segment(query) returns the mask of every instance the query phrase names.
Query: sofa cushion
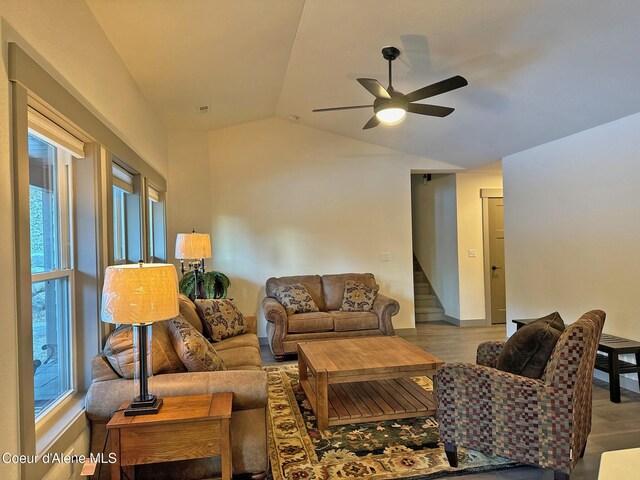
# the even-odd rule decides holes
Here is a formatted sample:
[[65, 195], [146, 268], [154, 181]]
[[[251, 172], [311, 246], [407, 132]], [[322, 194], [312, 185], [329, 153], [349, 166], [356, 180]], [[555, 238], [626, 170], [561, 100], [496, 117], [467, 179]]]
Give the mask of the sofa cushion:
[[247, 367], [261, 367], [261, 356], [259, 350], [253, 347], [238, 347], [218, 351], [219, 355], [223, 360], [228, 369], [232, 370], [253, 369]]
[[288, 316], [287, 323], [288, 324], [287, 329], [288, 333], [306, 333], [328, 331], [332, 331], [334, 328], [334, 324], [332, 314], [325, 312], [312, 312], [308, 313], [295, 314]]
[[346, 273], [342, 274], [323, 275], [321, 278], [324, 295], [324, 301], [326, 308], [321, 310], [332, 311], [339, 310], [342, 305], [344, 294], [346, 281], [351, 280], [365, 285], [371, 287], [376, 287], [375, 277], [370, 273], [359, 274], [357, 273]]
[[334, 330], [338, 332], [343, 331], [370, 330], [379, 328], [379, 321], [378, 317], [375, 313], [371, 312], [356, 311], [352, 312], [342, 311], [332, 311]]
[[276, 298], [274, 293], [275, 289], [282, 286], [295, 284], [299, 283], [305, 286], [320, 311], [325, 311], [326, 309], [323, 296], [322, 285], [322, 281], [320, 275], [301, 275], [303, 276], [275, 277], [269, 278], [266, 283], [266, 294], [270, 297]]
[[245, 347], [251, 347], [255, 348], [259, 350], [259, 340], [257, 335], [252, 333], [247, 333], [245, 334], [228, 338], [215, 343], [215, 347], [218, 352], [232, 348]]
[[498, 358], [496, 368], [503, 371], [535, 379], [541, 378], [553, 350], [564, 328], [564, 324], [558, 312], [554, 312], [522, 327], [515, 332], [505, 344]]
[[350, 280], [345, 281], [345, 287], [342, 305], [341, 304], [340, 311], [361, 312], [371, 311], [379, 288], [377, 284], [375, 287], [370, 287]]
[[287, 315], [292, 315], [297, 313], [318, 312], [319, 308], [316, 304], [306, 288], [303, 284], [293, 284], [279, 287], [274, 290], [274, 294], [276, 298], [282, 305], [285, 308]]
[[182, 294], [179, 294], [179, 305], [180, 315], [195, 328], [201, 333], [203, 333], [203, 327], [202, 322], [196, 308], [195, 304], [186, 296]]
[[169, 330], [175, 350], [182, 362], [189, 372], [222, 371], [227, 369], [226, 365], [213, 346], [208, 340], [189, 323], [179, 318], [168, 320]]
[[246, 333], [248, 329], [242, 313], [236, 307], [230, 299], [198, 299], [194, 302], [203, 321], [203, 333], [214, 342]]
[[[134, 379], [135, 365], [133, 338], [133, 330], [131, 325], [122, 325], [110, 334], [107, 340], [103, 353], [110, 364], [118, 375], [127, 379]], [[152, 324], [152, 354], [153, 374], [184, 372], [185, 368], [175, 351], [169, 334], [167, 321], [163, 321]]]

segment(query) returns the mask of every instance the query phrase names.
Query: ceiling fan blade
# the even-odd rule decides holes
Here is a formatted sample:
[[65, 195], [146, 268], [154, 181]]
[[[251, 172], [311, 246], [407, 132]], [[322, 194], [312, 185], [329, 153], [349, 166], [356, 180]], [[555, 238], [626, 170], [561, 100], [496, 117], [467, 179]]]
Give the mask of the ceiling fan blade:
[[425, 104], [415, 104], [413, 103], [408, 105], [407, 110], [409, 112], [418, 114], [425, 115], [440, 117], [444, 117], [450, 114], [454, 111], [454, 108], [433, 105]]
[[363, 126], [363, 130], [372, 128], [377, 126], [380, 122], [376, 115], [375, 115]]
[[366, 89], [377, 98], [391, 99], [391, 97], [387, 91], [376, 79], [366, 78], [358, 78], [357, 81]]
[[344, 110], [357, 109], [366, 108], [370, 108], [374, 106], [372, 105], [358, 105], [354, 106], [333, 107], [327, 108], [321, 108], [312, 110], [312, 112], [322, 112], [329, 111]]
[[420, 100], [444, 93], [468, 85], [467, 80], [463, 77], [458, 75], [450, 78], [430, 85], [414, 91], [406, 95], [405, 97], [408, 102], [412, 102]]

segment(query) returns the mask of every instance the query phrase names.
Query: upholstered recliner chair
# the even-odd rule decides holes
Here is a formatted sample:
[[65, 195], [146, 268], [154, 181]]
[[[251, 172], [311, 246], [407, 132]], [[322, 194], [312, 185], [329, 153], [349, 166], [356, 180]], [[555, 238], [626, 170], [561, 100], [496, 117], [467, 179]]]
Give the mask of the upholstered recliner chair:
[[[342, 338], [378, 335], [395, 335], [391, 317], [399, 312], [399, 305], [397, 301], [378, 293], [373, 304], [372, 310], [364, 312], [348, 311], [340, 311], [345, 291], [345, 282], [349, 280], [371, 287], [377, 286], [374, 275], [370, 273], [346, 273], [329, 275], [311, 275], [271, 278], [266, 281], [266, 291], [267, 297], [263, 299], [262, 308], [267, 322], [267, 330], [270, 347], [277, 361], [283, 361], [284, 355], [297, 353], [297, 342], [319, 339]], [[284, 307], [275, 297], [276, 288], [302, 283], [320, 311], [288, 315]]]
[[505, 342], [485, 342], [478, 347], [476, 364], [453, 363], [445, 364], [437, 373], [438, 418], [441, 438], [451, 466], [457, 467], [457, 446], [553, 470], [555, 479], [568, 479], [579, 458], [583, 456], [591, 426], [593, 373], [597, 349], [605, 318], [604, 311], [595, 310], [585, 314], [575, 323], [568, 325], [558, 340], [541, 379], [533, 379], [497, 370], [495, 366]]

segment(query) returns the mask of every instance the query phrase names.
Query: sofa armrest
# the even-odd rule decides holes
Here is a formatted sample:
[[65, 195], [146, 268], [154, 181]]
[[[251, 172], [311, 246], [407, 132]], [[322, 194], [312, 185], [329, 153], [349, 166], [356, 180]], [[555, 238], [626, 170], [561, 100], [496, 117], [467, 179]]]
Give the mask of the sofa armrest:
[[[233, 392], [233, 411], [266, 407], [267, 403], [267, 375], [265, 371], [251, 370], [229, 370], [212, 372], [190, 372], [154, 375], [150, 382], [150, 391], [160, 397], [229, 392]], [[86, 412], [91, 421], [107, 421], [111, 412], [119, 408], [122, 403], [132, 399], [135, 394], [134, 379], [117, 379], [99, 382], [94, 380], [87, 393], [85, 403]]]
[[379, 318], [379, 329], [386, 335], [394, 335], [395, 333], [391, 318], [399, 312], [399, 304], [396, 300], [384, 295], [378, 294], [373, 305], [373, 310]]
[[498, 358], [506, 342], [504, 341], [488, 341], [482, 343], [478, 345], [477, 349], [476, 364], [494, 368], [496, 367]]
[[280, 302], [276, 299], [272, 297], [265, 297], [262, 302], [262, 309], [265, 317], [268, 322], [273, 323], [277, 325], [282, 323], [286, 328], [287, 318], [287, 314], [285, 309]]

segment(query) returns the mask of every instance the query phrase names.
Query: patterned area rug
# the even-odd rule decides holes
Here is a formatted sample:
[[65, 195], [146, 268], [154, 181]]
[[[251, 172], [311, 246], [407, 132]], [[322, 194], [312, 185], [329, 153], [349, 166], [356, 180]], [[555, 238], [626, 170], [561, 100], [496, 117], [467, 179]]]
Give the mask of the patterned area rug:
[[[505, 459], [487, 456], [470, 450], [458, 449], [459, 467], [454, 469], [449, 466], [443, 448], [439, 443], [438, 424], [434, 418], [429, 417], [354, 424], [330, 427], [329, 432], [323, 435], [317, 430], [315, 417], [298, 382], [298, 365], [284, 365], [264, 368], [268, 372], [269, 392], [269, 447], [273, 480], [317, 480], [362, 478], [377, 479], [403, 479], [424, 480], [449, 475], [458, 475], [513, 467], [518, 464]], [[432, 390], [431, 380], [425, 377], [414, 379], [421, 387]]]

